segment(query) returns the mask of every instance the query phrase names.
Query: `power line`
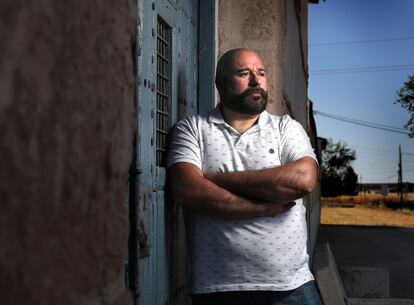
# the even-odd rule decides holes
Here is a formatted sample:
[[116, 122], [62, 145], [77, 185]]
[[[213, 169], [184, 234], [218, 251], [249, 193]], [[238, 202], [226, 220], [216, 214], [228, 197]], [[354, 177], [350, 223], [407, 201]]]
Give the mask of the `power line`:
[[342, 68], [329, 69], [313, 70], [309, 71], [314, 73], [323, 72], [331, 72], [340, 71], [338, 72], [353, 70], [357, 70], [355, 71], [362, 70], [370, 70], [396, 68], [403, 68], [410, 67], [414, 66], [414, 64], [410, 63], [411, 64], [397, 65], [375, 66], [358, 67]]
[[[358, 149], [359, 153], [359, 154], [363, 155], [367, 155], [371, 156], [373, 155], [381, 157], [385, 159], [393, 157], [393, 155], [391, 155], [391, 153], [386, 153], [379, 151], [373, 150], [369, 151], [362, 149]], [[396, 153], [394, 152], [393, 152], [394, 155]]]
[[322, 116], [351, 123], [368, 127], [376, 128], [394, 132], [403, 133], [407, 134], [407, 133], [404, 129], [396, 127], [381, 124], [377, 123], [369, 122], [356, 119], [337, 115], [319, 111], [315, 110], [314, 109], [314, 114]]
[[309, 73], [313, 75], [341, 74], [358, 73], [382, 72], [391, 71], [397, 71], [414, 69], [414, 64], [406, 64], [404, 65], [400, 65], [378, 66], [359, 67], [349, 68], [343, 68], [329, 69], [311, 70]]
[[[365, 155], [361, 155], [358, 151], [357, 154], [357, 159], [359, 160], [368, 159], [368, 161], [374, 164], [378, 163], [377, 162], [377, 161], [381, 161], [385, 162], [394, 161], [394, 159], [392, 157], [388, 158], [380, 157], [382, 156], [378, 157], [377, 155], [373, 154]], [[375, 160], [376, 162], [372, 161], [373, 157], [375, 157]]]
[[394, 127], [380, 124], [376, 123], [359, 120], [328, 113], [315, 110], [313, 112], [315, 115], [319, 115], [325, 117], [354, 124], [357, 125], [368, 127], [381, 130], [397, 133], [404, 134], [408, 134], [408, 132], [401, 128]]
[[[377, 153], [388, 153], [395, 154], [395, 149], [383, 149], [372, 147], [363, 146], [359, 145], [353, 145], [360, 150], [366, 150], [373, 151]], [[414, 153], [408, 152], [402, 152], [403, 155], [409, 155], [414, 156]]]
[[409, 37], [405, 37], [391, 38], [383, 39], [365, 40], [345, 41], [334, 42], [316, 43], [312, 43], [308, 44], [310, 48], [311, 47], [329, 46], [334, 45], [347, 45], [356, 44], [373, 43], [388, 42], [393, 41], [397, 41], [410, 40], [414, 39], [414, 37], [410, 36]]
[[395, 171], [394, 169], [385, 169], [381, 170], [364, 170], [364, 173], [367, 174], [382, 174], [387, 173], [385, 174], [391, 173]]
[[[378, 165], [381, 165], [381, 168], [383, 168], [387, 166], [388, 169], [391, 169], [391, 167], [394, 171], [395, 163], [398, 161], [394, 158], [395, 159], [380, 160], [376, 158], [372, 158], [372, 156], [368, 163], [368, 161], [364, 161], [364, 165], [363, 163], [364, 168], [371, 169], [375, 170], [378, 169]], [[359, 163], [362, 160], [367, 159], [359, 156], [358, 157], [357, 155], [356, 159]]]
[[388, 149], [386, 150], [377, 148], [362, 146], [358, 145], [357, 147], [360, 149], [365, 150], [369, 150], [373, 151], [378, 152], [390, 153], [395, 154], [395, 149]]
[[311, 75], [315, 76], [328, 75], [347, 74], [369, 73], [384, 72], [388, 72], [401, 71], [414, 69], [414, 66], [410, 67], [402, 68], [391, 68], [371, 70], [358, 70], [338, 71], [331, 71], [333, 72], [326, 71], [314, 72], [310, 72]]

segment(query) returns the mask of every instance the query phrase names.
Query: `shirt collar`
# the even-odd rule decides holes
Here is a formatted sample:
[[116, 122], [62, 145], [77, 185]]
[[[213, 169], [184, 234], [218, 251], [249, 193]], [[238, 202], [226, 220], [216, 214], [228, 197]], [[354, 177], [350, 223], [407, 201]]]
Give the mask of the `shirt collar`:
[[[223, 116], [218, 104], [209, 114], [209, 119], [210, 123], [223, 124], [227, 124], [224, 120]], [[262, 128], [271, 122], [271, 118], [270, 114], [266, 111], [263, 111], [259, 116], [259, 118], [257, 124], [260, 128]]]
[[258, 122], [259, 127], [262, 128], [268, 124], [272, 121], [272, 119], [269, 113], [266, 110], [262, 112], [259, 117]]
[[209, 115], [209, 119], [210, 123], [222, 124], [226, 124], [225, 123], [223, 116], [219, 107], [219, 104], [217, 104], [217, 106], [211, 111], [210, 111]]

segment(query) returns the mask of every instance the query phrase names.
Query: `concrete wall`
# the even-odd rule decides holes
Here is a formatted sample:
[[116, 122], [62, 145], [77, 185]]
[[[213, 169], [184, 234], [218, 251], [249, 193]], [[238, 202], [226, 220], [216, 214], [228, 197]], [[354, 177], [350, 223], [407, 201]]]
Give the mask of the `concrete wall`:
[[307, 0], [289, 0], [284, 3], [286, 3], [286, 22], [285, 59], [285, 85], [284, 90], [286, 103], [290, 104], [291, 114], [295, 119], [299, 121], [306, 127], [309, 125], [307, 103], [308, 75], [307, 52], [307, 24], [308, 5]]
[[132, 304], [132, 299], [123, 281], [128, 229], [125, 201], [128, 166], [131, 162], [134, 125], [134, 81], [132, 55], [132, 44], [135, 38], [136, 18], [136, 5], [134, 1], [54, 1], [50, 0], [38, 1], [3, 0], [0, 5], [2, 16], [0, 23], [0, 150], [0, 195], [1, 201], [0, 224], [0, 301], [1, 305], [30, 304]]
[[307, 57], [307, 0], [258, 0], [254, 1], [246, 0], [220, 0], [218, 7], [218, 57], [231, 48], [246, 47], [256, 50], [263, 58], [268, 68], [269, 96], [268, 111], [277, 114], [289, 113], [307, 127], [307, 82], [308, 78]]
[[268, 110], [273, 113], [279, 114], [283, 114], [288, 112], [286, 105], [284, 103], [283, 94], [285, 82], [284, 47], [286, 21], [285, 10], [285, 1], [263, 0], [220, 0], [218, 6], [218, 58], [229, 49], [243, 47], [254, 49], [260, 54], [268, 68], [267, 74], [269, 91]]

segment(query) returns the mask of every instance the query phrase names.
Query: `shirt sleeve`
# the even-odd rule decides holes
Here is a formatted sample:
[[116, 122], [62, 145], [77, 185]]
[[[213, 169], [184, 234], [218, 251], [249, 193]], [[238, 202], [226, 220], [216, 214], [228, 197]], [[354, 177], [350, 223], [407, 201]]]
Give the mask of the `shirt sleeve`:
[[306, 132], [300, 123], [294, 120], [290, 116], [284, 115], [280, 123], [281, 141], [281, 158], [282, 164], [286, 163], [293, 162], [303, 157], [311, 157], [318, 163], [316, 156], [310, 142], [310, 140]]
[[167, 160], [167, 167], [169, 167], [176, 163], [182, 162], [191, 163], [202, 169], [201, 151], [200, 147], [198, 131], [195, 117], [189, 117], [177, 123], [172, 134]]

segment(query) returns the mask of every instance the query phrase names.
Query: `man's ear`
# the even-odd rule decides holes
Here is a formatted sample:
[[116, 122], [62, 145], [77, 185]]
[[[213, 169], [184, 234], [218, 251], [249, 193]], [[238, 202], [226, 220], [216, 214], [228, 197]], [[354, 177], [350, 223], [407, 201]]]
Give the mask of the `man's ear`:
[[223, 90], [224, 86], [224, 79], [223, 75], [219, 74], [217, 74], [215, 78], [215, 83], [216, 87], [219, 92]]

